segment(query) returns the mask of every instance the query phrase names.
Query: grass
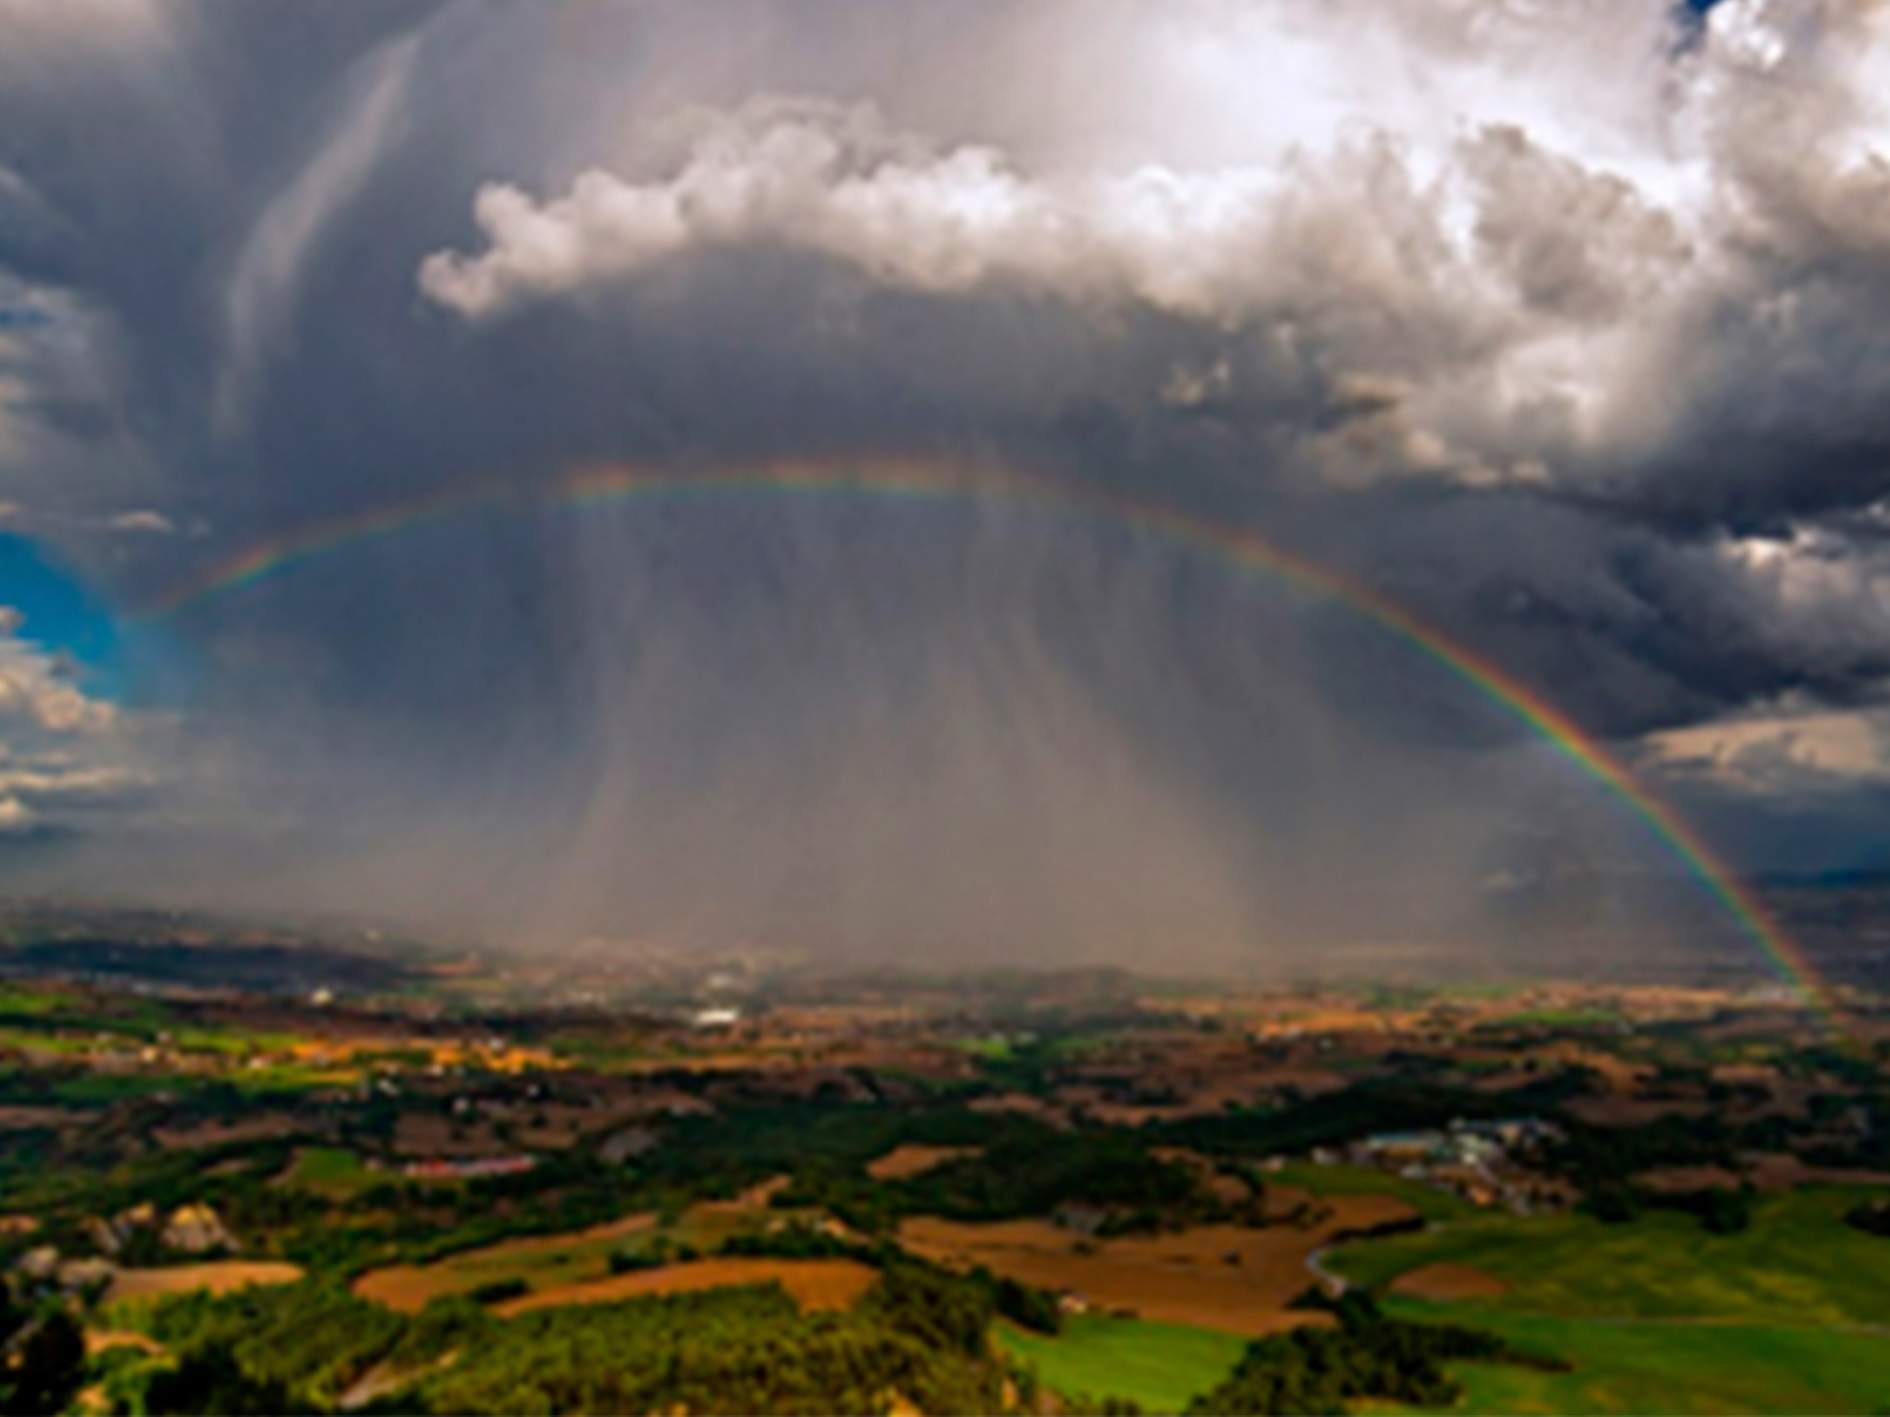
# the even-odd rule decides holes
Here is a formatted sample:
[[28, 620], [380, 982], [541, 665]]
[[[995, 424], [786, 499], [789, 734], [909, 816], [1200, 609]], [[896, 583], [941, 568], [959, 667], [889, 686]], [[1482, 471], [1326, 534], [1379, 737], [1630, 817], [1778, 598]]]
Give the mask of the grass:
[[25, 988], [8, 984], [0, 986], [0, 1016], [39, 1016], [59, 1011], [72, 1003], [72, 997], [67, 992], [47, 987]]
[[[101, 1048], [98, 1023], [110, 1023], [115, 1026], [102, 1030], [112, 1037], [105, 1046], [121, 1050], [156, 1044], [159, 1031], [125, 1026], [112, 1020], [79, 1021], [64, 1017], [11, 1015], [0, 1009], [0, 1047], [51, 1054], [83, 1056]], [[182, 1029], [171, 1035], [167, 1044], [181, 1052], [234, 1061], [252, 1056], [286, 1054], [298, 1039], [296, 1035], [235, 1030]]]
[[1324, 1165], [1289, 1160], [1276, 1171], [1261, 1173], [1266, 1183], [1299, 1188], [1320, 1196], [1383, 1194], [1403, 1200], [1428, 1220], [1440, 1222], [1479, 1216], [1482, 1212], [1453, 1193], [1368, 1167], [1348, 1165]]
[[1498, 1333], [1519, 1347], [1562, 1358], [1573, 1366], [1569, 1373], [1544, 1373], [1510, 1365], [1464, 1364], [1452, 1369], [1466, 1388], [1459, 1410], [1472, 1413], [1784, 1412], [1861, 1413], [1890, 1410], [1890, 1335], [1864, 1329], [1890, 1318], [1890, 1241], [1874, 1241], [1841, 1223], [1842, 1212], [1868, 1192], [1854, 1187], [1802, 1190], [1758, 1202], [1749, 1230], [1725, 1237], [1709, 1234], [1691, 1217], [1657, 1210], [1630, 1224], [1606, 1225], [1578, 1214], [1530, 1218], [1481, 1214], [1428, 1232], [1349, 1245], [1328, 1258], [1332, 1267], [1357, 1283], [1380, 1287], [1407, 1270], [1440, 1261], [1472, 1266], [1502, 1279], [1510, 1288], [1500, 1299], [1440, 1304], [1396, 1297], [1384, 1300], [1388, 1313], [1415, 1320], [1447, 1320]]
[[61, 1079], [46, 1090], [48, 1101], [79, 1107], [107, 1105], [125, 1100], [164, 1095], [181, 1095], [202, 1088], [207, 1080], [194, 1077], [151, 1074], [111, 1074], [94, 1072]]
[[[149, 1097], [167, 1097], [180, 1100], [231, 1089], [251, 1102], [271, 1094], [290, 1094], [357, 1086], [363, 1075], [357, 1067], [323, 1067], [299, 1061], [247, 1066], [228, 1066], [213, 1070], [154, 1070], [133, 1072], [77, 1071], [49, 1077], [44, 1067], [0, 1065], [0, 1101], [7, 1104], [50, 1105], [90, 1108]], [[0, 1025], [0, 1046], [11, 1044], [59, 1054], [65, 1067], [84, 1066], [83, 1052], [92, 1045], [50, 1034], [33, 1034], [29, 1039], [15, 1039]]]
[[1494, 1275], [1510, 1286], [1499, 1305], [1512, 1310], [1556, 1316], [1619, 1319], [1707, 1318], [1789, 1326], [1883, 1324], [1890, 1313], [1890, 1241], [1867, 1236], [1841, 1223], [1842, 1212], [1871, 1192], [1858, 1188], [1819, 1188], [1768, 1198], [1755, 1205], [1750, 1229], [1730, 1236], [1709, 1235], [1694, 1219], [1674, 1212], [1654, 1211], [1631, 1224], [1609, 1225], [1574, 1213], [1544, 1217], [1480, 1216], [1425, 1233], [1387, 1238], [1344, 1247], [1329, 1257], [1332, 1268], [1354, 1282], [1376, 1288], [1414, 1267], [1439, 1262], [1465, 1264]]
[[1420, 1321], [1454, 1321], [1498, 1333], [1519, 1347], [1561, 1357], [1573, 1366], [1568, 1373], [1544, 1373], [1510, 1365], [1458, 1364], [1450, 1369], [1466, 1389], [1457, 1411], [1471, 1413], [1870, 1413], [1890, 1409], [1890, 1344], [1883, 1335], [1781, 1325], [1626, 1322], [1511, 1313], [1499, 1307], [1392, 1300], [1385, 1306], [1394, 1316]]
[[226, 1028], [181, 1027], [171, 1030], [171, 1044], [181, 1051], [212, 1054], [227, 1057], [245, 1057], [257, 1054], [286, 1054], [298, 1043], [303, 1041], [302, 1035], [287, 1032]]
[[305, 1147], [298, 1152], [292, 1165], [281, 1177], [282, 1183], [333, 1195], [349, 1195], [372, 1186], [385, 1179], [384, 1174], [367, 1168], [353, 1151], [333, 1147]]
[[658, 1055], [648, 1043], [635, 1039], [602, 1039], [586, 1034], [555, 1034], [543, 1041], [556, 1056], [599, 1071], [627, 1068]]
[[0, 1046], [6, 1049], [55, 1055], [83, 1056], [98, 1046], [93, 1037], [56, 1032], [47, 1029], [0, 1026]]
[[1015, 1050], [1009, 1038], [997, 1035], [960, 1038], [954, 1044], [960, 1051], [979, 1059], [991, 1061], [1007, 1061], [1015, 1056]]
[[296, 1092], [330, 1088], [348, 1088], [358, 1085], [362, 1078], [361, 1069], [353, 1067], [321, 1066], [296, 1062], [284, 1062], [232, 1069], [219, 1078], [245, 1094], [254, 1095], [281, 1092]]
[[1525, 986], [1517, 981], [1465, 981], [1445, 982], [1429, 992], [1432, 996], [1441, 1000], [1470, 1000], [1477, 1001], [1505, 998], [1522, 992]]
[[1194, 1395], [1214, 1385], [1232, 1369], [1247, 1347], [1247, 1338], [1189, 1325], [1091, 1315], [1073, 1315], [1066, 1320], [1063, 1333], [1053, 1338], [1001, 1322], [996, 1329], [1000, 1343], [1011, 1355], [1032, 1365], [1043, 1383], [1064, 1394], [1130, 1398], [1147, 1412], [1178, 1413]]

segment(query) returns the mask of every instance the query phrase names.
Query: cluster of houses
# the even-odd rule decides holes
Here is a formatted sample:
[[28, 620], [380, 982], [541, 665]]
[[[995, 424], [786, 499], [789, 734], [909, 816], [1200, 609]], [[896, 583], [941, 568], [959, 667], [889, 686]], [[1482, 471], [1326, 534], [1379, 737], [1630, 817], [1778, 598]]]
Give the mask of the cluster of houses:
[[1522, 1167], [1518, 1155], [1562, 1137], [1562, 1130], [1553, 1123], [1531, 1117], [1492, 1120], [1455, 1119], [1442, 1128], [1373, 1134], [1342, 1147], [1314, 1149], [1311, 1160], [1320, 1165], [1349, 1164], [1368, 1166], [1450, 1191], [1479, 1206], [1502, 1205], [1518, 1213], [1557, 1207], [1566, 1201], [1553, 1182]]
[[538, 1165], [538, 1158], [528, 1154], [505, 1155], [461, 1158], [437, 1157], [407, 1162], [402, 1168], [402, 1174], [409, 1178], [425, 1180], [463, 1180], [523, 1174], [532, 1170]]
[[[84, 1292], [111, 1282], [121, 1263], [151, 1263], [151, 1258], [133, 1259], [130, 1252], [141, 1243], [171, 1255], [203, 1256], [235, 1250], [237, 1242], [213, 1207], [200, 1203], [187, 1203], [166, 1214], [147, 1201], [108, 1217], [93, 1217], [85, 1223], [86, 1235], [100, 1253], [94, 1256], [71, 1257], [52, 1244], [35, 1245], [17, 1257], [13, 1268], [29, 1280], [54, 1284], [71, 1293]], [[39, 1227], [25, 1217], [8, 1217], [0, 1230], [7, 1234], [28, 1234]]]
[[237, 1249], [237, 1243], [214, 1208], [204, 1203], [186, 1203], [163, 1217], [150, 1202], [145, 1202], [108, 1217], [92, 1217], [87, 1223], [87, 1233], [101, 1253], [117, 1258], [142, 1235], [152, 1235], [164, 1250], [195, 1255]]

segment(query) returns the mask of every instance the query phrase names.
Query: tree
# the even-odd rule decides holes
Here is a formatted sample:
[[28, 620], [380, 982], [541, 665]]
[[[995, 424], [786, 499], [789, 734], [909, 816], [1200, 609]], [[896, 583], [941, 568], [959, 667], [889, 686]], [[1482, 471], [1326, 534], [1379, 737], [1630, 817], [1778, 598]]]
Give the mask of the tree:
[[1753, 1192], [1747, 1186], [1736, 1190], [1724, 1187], [1713, 1187], [1706, 1192], [1701, 1203], [1701, 1220], [1707, 1231], [1716, 1234], [1733, 1234], [1744, 1230], [1749, 1227]]
[[0, 1395], [0, 1414], [42, 1413], [62, 1410], [77, 1392], [84, 1375], [85, 1349], [81, 1330], [65, 1307], [45, 1306], [35, 1308], [23, 1302], [10, 1284], [0, 1284]]
[[1890, 1202], [1874, 1205], [1861, 1202], [1846, 1212], [1844, 1218], [1847, 1224], [1866, 1233], [1890, 1238]]
[[306, 1405], [293, 1402], [289, 1389], [279, 1381], [255, 1377], [242, 1370], [227, 1347], [213, 1346], [186, 1356], [175, 1368], [159, 1371], [150, 1378], [144, 1397], [146, 1409], [153, 1414], [277, 1414], [301, 1410]]

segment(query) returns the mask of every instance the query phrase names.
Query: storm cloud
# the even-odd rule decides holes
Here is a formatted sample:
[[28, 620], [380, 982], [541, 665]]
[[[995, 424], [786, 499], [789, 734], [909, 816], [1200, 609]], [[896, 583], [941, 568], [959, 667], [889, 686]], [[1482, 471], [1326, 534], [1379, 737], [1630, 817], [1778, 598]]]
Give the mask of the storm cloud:
[[[1890, 656], [1890, 7], [1831, 0], [1245, 3], [303, 6], [14, 4], [0, 5], [0, 499], [140, 624], [135, 806], [86, 816], [61, 854], [21, 854], [23, 882], [117, 872], [128, 888], [370, 904], [536, 941], [639, 933], [1004, 958], [1028, 938], [1049, 957], [1122, 958], [1159, 941], [1216, 964], [1317, 939], [1492, 933], [1492, 893], [1661, 872], [1654, 845], [1501, 710], [1362, 617], [1125, 524], [1027, 508], [979, 490], [1012, 473], [1265, 537], [1389, 597], [1599, 734], [1751, 868], [1838, 858], [1883, 781], [1881, 715]], [[677, 477], [786, 461], [867, 467], [904, 458], [965, 476], [957, 499], [711, 495], [579, 510], [533, 499], [580, 465], [637, 464]], [[496, 477], [518, 494], [336, 548], [252, 585], [145, 614], [232, 557], [406, 504], [442, 507]], [[1607, 902], [1554, 917], [1580, 931], [1610, 926]]]

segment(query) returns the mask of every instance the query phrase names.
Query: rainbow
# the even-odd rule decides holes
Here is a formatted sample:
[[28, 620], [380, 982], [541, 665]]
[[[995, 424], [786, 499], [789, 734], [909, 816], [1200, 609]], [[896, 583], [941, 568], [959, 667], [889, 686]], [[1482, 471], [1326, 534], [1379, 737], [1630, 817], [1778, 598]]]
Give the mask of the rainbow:
[[164, 619], [208, 600], [259, 583], [329, 553], [482, 510], [515, 505], [526, 509], [643, 499], [707, 498], [739, 492], [962, 502], [993, 496], [1062, 514], [1100, 518], [1220, 562], [1245, 575], [1268, 577], [1348, 608], [1394, 636], [1503, 710], [1623, 803], [1729, 914], [1801, 999], [1843, 1030], [1836, 1003], [1810, 961], [1755, 895], [1676, 812], [1652, 794], [1606, 747], [1533, 689], [1368, 585], [1275, 545], [1249, 529], [1225, 526], [1164, 505], [1025, 475], [950, 468], [922, 461], [883, 459], [863, 464], [774, 463], [746, 469], [685, 472], [620, 465], [585, 467], [543, 482], [487, 481], [312, 524], [218, 561], [156, 600], [141, 618]]

